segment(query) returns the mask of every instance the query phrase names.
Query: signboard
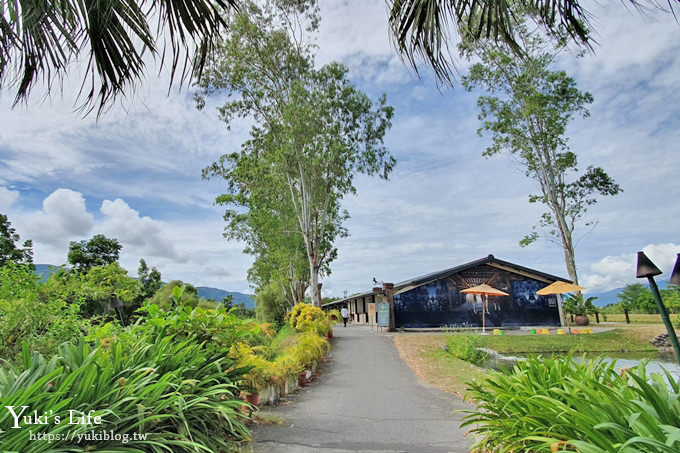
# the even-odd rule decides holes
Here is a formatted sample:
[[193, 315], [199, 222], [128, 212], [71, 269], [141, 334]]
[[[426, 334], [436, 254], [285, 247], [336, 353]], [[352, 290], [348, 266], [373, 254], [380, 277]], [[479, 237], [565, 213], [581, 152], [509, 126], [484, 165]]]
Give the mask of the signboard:
[[377, 325], [381, 327], [389, 327], [390, 312], [389, 303], [377, 303], [377, 308], [378, 318]]

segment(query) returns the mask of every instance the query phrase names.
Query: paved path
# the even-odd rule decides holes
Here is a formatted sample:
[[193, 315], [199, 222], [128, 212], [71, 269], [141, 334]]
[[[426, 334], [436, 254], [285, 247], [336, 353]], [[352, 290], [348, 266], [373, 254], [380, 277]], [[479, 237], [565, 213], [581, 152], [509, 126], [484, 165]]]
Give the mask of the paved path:
[[256, 452], [279, 453], [297, 453], [322, 452], [333, 453], [354, 452], [389, 453], [400, 452], [429, 453], [468, 452], [467, 443], [459, 426], [462, 415], [451, 411], [468, 407], [459, 399], [420, 382], [410, 368], [401, 360], [389, 334], [378, 334], [363, 326], [337, 326], [332, 341], [332, 350], [319, 378], [281, 405], [263, 410], [283, 417], [284, 425], [261, 425], [253, 427], [253, 443], [249, 448]]

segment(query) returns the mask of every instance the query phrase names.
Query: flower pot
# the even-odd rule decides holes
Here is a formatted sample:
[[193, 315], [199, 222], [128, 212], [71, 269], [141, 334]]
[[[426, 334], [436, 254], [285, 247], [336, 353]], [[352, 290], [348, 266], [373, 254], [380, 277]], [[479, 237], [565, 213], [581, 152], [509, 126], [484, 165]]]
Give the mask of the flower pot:
[[298, 375], [298, 385], [299, 387], [303, 387], [306, 385], [307, 381], [307, 375], [306, 370]]
[[587, 316], [583, 315], [578, 315], [574, 316], [574, 323], [577, 325], [581, 326], [585, 326], [589, 324], [589, 319]]
[[245, 398], [246, 402], [247, 402], [254, 406], [259, 406], [259, 395], [258, 391], [253, 393], [246, 393]]

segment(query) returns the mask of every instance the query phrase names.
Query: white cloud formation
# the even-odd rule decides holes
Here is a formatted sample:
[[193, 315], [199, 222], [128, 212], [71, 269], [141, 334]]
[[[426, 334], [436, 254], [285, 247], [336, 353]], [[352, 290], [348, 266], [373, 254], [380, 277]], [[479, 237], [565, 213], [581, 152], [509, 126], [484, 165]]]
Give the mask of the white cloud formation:
[[[599, 292], [606, 291], [641, 281], [636, 278], [637, 253], [627, 253], [616, 256], [607, 256], [589, 266], [591, 272], [582, 276], [581, 283], [591, 292]], [[677, 255], [680, 251], [680, 245], [672, 243], [650, 244], [641, 249], [645, 254], [663, 273], [659, 278], [663, 279], [668, 277], [673, 268]]]
[[8, 189], [6, 187], [0, 186], [0, 210], [4, 213], [14, 205], [17, 201], [19, 197], [19, 192]]
[[27, 236], [35, 241], [58, 247], [63, 246], [75, 238], [84, 236], [90, 232], [93, 226], [94, 216], [88, 213], [83, 195], [79, 192], [64, 188], [58, 188], [42, 201], [42, 210], [29, 215], [29, 221], [25, 225]]
[[131, 247], [139, 254], [146, 256], [167, 258], [179, 262], [187, 262], [186, 256], [177, 252], [171, 238], [166, 234], [163, 222], [154, 220], [147, 216], [140, 217], [139, 212], [133, 209], [122, 199], [118, 198], [113, 201], [103, 200], [100, 211], [105, 216], [100, 226], [105, 235], [118, 239], [124, 247]]

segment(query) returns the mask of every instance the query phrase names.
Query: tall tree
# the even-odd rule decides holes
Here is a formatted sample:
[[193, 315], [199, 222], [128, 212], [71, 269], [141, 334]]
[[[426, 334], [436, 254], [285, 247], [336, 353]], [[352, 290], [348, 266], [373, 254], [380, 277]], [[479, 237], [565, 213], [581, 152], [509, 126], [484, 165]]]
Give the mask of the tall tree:
[[161, 273], [154, 267], [150, 269], [149, 268], [145, 260], [141, 257], [138, 269], [138, 281], [140, 285], [140, 295], [143, 300], [151, 298], [162, 286]]
[[[526, 24], [518, 23], [514, 28], [527, 54], [522, 58], [515, 57], [509, 45], [488, 40], [479, 40], [474, 37], [463, 42], [460, 49], [463, 55], [480, 59], [463, 78], [463, 84], [470, 91], [478, 87], [487, 90], [489, 94], [478, 97], [479, 117], [483, 124], [479, 135], [486, 131], [491, 133], [492, 143], [483, 154], [488, 157], [503, 152], [508, 152], [524, 167], [526, 176], [537, 182], [541, 193], [528, 195], [530, 203], [542, 203], [548, 209], [542, 215], [538, 225], [548, 237], [562, 245], [568, 275], [576, 284], [578, 280], [574, 249], [576, 242], [573, 235], [578, 222], [582, 220], [589, 207], [597, 202], [596, 195], [615, 195], [622, 190], [601, 167], [590, 167], [578, 176], [577, 155], [569, 149], [566, 128], [573, 116], [588, 116], [586, 105], [592, 102], [592, 95], [579, 91], [574, 80], [563, 71], [552, 69], [556, 53], [546, 50], [544, 38], [528, 30]], [[535, 226], [534, 231], [520, 242], [523, 247], [533, 242], [540, 236]]]
[[[347, 80], [345, 67], [335, 62], [314, 70], [312, 50], [307, 37], [318, 26], [318, 13], [315, 1], [294, 2], [278, 0], [267, 3], [266, 11], [250, 4], [249, 13], [236, 15], [230, 23], [231, 32], [219, 50], [219, 57], [207, 71], [201, 84], [205, 96], [224, 89], [230, 97], [228, 102], [220, 108], [220, 117], [228, 123], [236, 116], [252, 118], [256, 124], [251, 130], [251, 138], [242, 145], [241, 152], [226, 155], [206, 170], [206, 176], [222, 176], [227, 180], [229, 192], [217, 201], [250, 210], [248, 215], [261, 208], [264, 216], [292, 215], [297, 233], [301, 236], [309, 268], [309, 284], [314, 305], [320, 305], [319, 276], [338, 252], [332, 245], [335, 238], [346, 234], [343, 223], [349, 215], [340, 207], [344, 194], [356, 192], [352, 181], [356, 173], [387, 177], [396, 162], [383, 145], [383, 136], [391, 125], [393, 109], [387, 105], [384, 96], [374, 103]], [[286, 210], [276, 210], [274, 200], [285, 200]], [[205, 104], [199, 97], [199, 107]]]
[[0, 267], [10, 262], [28, 265], [33, 268], [33, 259], [32, 240], [27, 240], [19, 247], [20, 236], [12, 226], [6, 215], [0, 214]]
[[144, 76], [144, 55], [162, 56], [161, 63], [170, 61], [173, 77], [181, 69], [181, 78], [189, 74], [199, 75], [211, 49], [225, 26], [220, 10], [235, 7], [236, 0], [133, 0], [79, 1], [73, 0], [51, 1], [25, 1], [3, 0], [0, 7], [0, 88], [12, 87], [16, 89], [15, 103], [27, 98], [36, 81], [45, 80], [48, 91], [60, 86], [56, 78], [65, 76], [76, 61], [87, 61], [83, 83], [86, 105], [98, 104], [99, 112], [127, 89], [132, 89]]
[[[593, 17], [579, 0], [422, 0], [387, 0], [390, 10], [389, 23], [396, 48], [407, 62], [417, 71], [420, 60], [433, 69], [439, 80], [451, 84], [457, 74], [455, 53], [451, 51], [457, 37], [491, 40], [497, 43], [503, 43], [518, 56], [528, 52], [521, 39], [517, 39], [517, 24], [520, 17], [526, 18], [536, 24], [542, 32], [557, 39], [558, 44], [565, 36], [571, 41], [588, 48], [592, 48], [591, 24], [589, 19]], [[667, 11], [675, 14], [676, 2], [672, 0], [663, 1], [651, 0], [628, 0], [631, 5], [642, 12], [650, 9]]]
[[117, 262], [122, 245], [114, 238], [108, 238], [102, 234], [99, 234], [87, 241], [70, 242], [67, 260], [76, 270], [86, 273], [93, 267], [100, 266], [105, 266]]

